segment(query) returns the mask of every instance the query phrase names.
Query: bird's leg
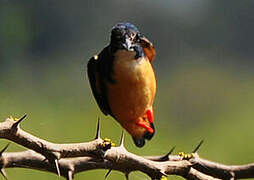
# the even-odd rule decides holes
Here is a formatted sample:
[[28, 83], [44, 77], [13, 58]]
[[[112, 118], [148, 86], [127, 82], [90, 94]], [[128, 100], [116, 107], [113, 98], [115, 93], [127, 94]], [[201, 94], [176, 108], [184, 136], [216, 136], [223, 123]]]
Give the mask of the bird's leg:
[[144, 128], [150, 133], [152, 134], [154, 131], [150, 126], [151, 125], [147, 122], [141, 120], [137, 122], [137, 125]]
[[149, 122], [152, 123], [153, 123], [154, 119], [153, 112], [154, 111], [150, 109], [146, 111], [147, 117]]

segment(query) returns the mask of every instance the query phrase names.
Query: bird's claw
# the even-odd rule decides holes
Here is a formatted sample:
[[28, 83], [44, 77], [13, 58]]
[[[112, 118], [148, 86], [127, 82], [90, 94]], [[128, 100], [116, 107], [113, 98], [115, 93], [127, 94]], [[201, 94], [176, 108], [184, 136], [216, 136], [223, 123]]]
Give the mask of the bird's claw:
[[9, 115], [8, 118], [14, 121], [17, 121], [21, 118], [12, 117], [14, 116]]
[[194, 153], [187, 153], [187, 154], [183, 152], [179, 152], [178, 154], [183, 160], [187, 160], [191, 159], [195, 157]]
[[115, 147], [116, 146], [115, 142], [114, 144], [112, 140], [108, 138], [104, 138], [102, 143], [102, 147], [108, 149], [112, 148], [110, 147]]

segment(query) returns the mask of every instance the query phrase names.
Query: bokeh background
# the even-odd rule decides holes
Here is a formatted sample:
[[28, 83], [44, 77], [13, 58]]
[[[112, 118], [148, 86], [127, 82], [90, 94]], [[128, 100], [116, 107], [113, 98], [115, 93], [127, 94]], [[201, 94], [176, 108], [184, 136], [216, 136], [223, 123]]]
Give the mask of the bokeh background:
[[[220, 0], [171, 0], [167, 1], [159, 0], [139, 0], [121, 1], [117, 0], [97, 1], [88, 0], [66, 1], [50, 1], [0, 0], [0, 119], [4, 120], [9, 114], [19, 117], [27, 113], [28, 117], [22, 124], [23, 128], [29, 132], [50, 141], [60, 143], [83, 142], [92, 140], [95, 134], [96, 121], [99, 116], [102, 120], [102, 135], [118, 143], [121, 132], [121, 127], [109, 117], [105, 117], [98, 108], [90, 90], [86, 73], [86, 65], [89, 58], [100, 51], [109, 41], [109, 35], [112, 26], [118, 22], [130, 22], [136, 25], [142, 33], [148, 37], [154, 44], [157, 50], [157, 56], [154, 62], [154, 66], [157, 76], [158, 90], [155, 102], [155, 123], [157, 131], [154, 139], [141, 149], [136, 148], [128, 134], [126, 140], [126, 148], [130, 151], [140, 155], [157, 155], [167, 153], [170, 148], [176, 145], [176, 153], [180, 151], [190, 152], [203, 138], [205, 142], [199, 152], [201, 157], [227, 164], [241, 164], [253, 162], [254, 136], [253, 132], [254, 122], [254, 72], [253, 68], [254, 46], [254, 1], [248, 0], [234, 0], [230, 1]], [[59, 179], [56, 175], [35, 170], [19, 169], [7, 169], [9, 179]], [[97, 170], [77, 174], [74, 179], [104, 179], [105, 170]], [[149, 179], [140, 173], [131, 173], [131, 180]], [[108, 179], [124, 179], [123, 175], [118, 172], [112, 172]], [[12, 143], [8, 151], [22, 151], [22, 147]], [[4, 146], [8, 142], [1, 139], [0, 146]], [[176, 176], [169, 176], [168, 179], [176, 179]]]

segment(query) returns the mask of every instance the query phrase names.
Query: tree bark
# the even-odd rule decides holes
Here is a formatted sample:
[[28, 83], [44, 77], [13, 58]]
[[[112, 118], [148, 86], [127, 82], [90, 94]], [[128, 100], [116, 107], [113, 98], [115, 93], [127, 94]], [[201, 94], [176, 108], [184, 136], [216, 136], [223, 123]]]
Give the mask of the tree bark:
[[93, 169], [108, 169], [109, 171], [106, 176], [113, 170], [116, 170], [124, 173], [127, 180], [129, 174], [134, 171], [140, 171], [146, 174], [153, 179], [160, 179], [165, 176], [172, 175], [178, 175], [191, 180], [201, 180], [224, 179], [226, 180], [250, 178], [254, 178], [254, 164], [238, 165], [225, 165], [200, 158], [198, 155], [197, 151], [201, 144], [190, 154], [179, 153], [179, 155], [171, 155], [172, 150], [168, 154], [161, 156], [139, 156], [127, 151], [124, 146], [124, 137], [122, 134], [121, 142], [118, 147], [113, 147], [111, 142], [107, 139], [103, 140], [100, 136], [100, 126], [98, 121], [97, 131], [95, 139], [89, 142], [80, 143], [60, 144], [52, 143], [32, 135], [21, 129], [19, 125], [26, 116], [21, 117], [23, 118], [17, 119], [9, 117], [5, 121], [0, 123], [0, 138], [7, 139], [28, 148], [29, 150], [21, 152], [3, 152], [7, 149], [8, 145], [0, 152], [0, 165], [1, 173], [5, 178], [6, 176], [4, 169], [7, 168], [14, 168], [19, 167], [46, 171], [54, 173], [64, 177], [69, 180], [73, 179], [74, 175], [81, 172]]

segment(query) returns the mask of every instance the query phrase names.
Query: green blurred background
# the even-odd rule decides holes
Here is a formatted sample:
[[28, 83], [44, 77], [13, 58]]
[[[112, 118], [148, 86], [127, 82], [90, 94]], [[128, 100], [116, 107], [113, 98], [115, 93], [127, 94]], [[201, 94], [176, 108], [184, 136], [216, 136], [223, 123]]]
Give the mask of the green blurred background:
[[[142, 33], [148, 37], [154, 44], [157, 50], [157, 56], [154, 63], [158, 84], [158, 89], [155, 104], [155, 123], [157, 131], [154, 139], [141, 149], [136, 148], [128, 134], [126, 140], [126, 148], [130, 151], [140, 155], [157, 155], [166, 153], [171, 147], [176, 145], [176, 153], [180, 151], [190, 152], [202, 139], [206, 140], [199, 152], [201, 157], [227, 164], [240, 164], [254, 162], [253, 152], [254, 146], [253, 140], [254, 112], [254, 72], [253, 68], [254, 46], [254, 1], [246, 0], [241, 1], [237, 0], [228, 1], [222, 0], [172, 0], [168, 1], [160, 0], [139, 0], [121, 1], [117, 0], [97, 1], [50, 1], [0, 0], [0, 119], [4, 120], [9, 114], [19, 117], [27, 113], [28, 117], [22, 124], [23, 128], [29, 132], [50, 141], [60, 143], [83, 142], [92, 140], [95, 134], [96, 121], [99, 116], [102, 120], [102, 135], [118, 143], [121, 132], [121, 127], [109, 117], [105, 117], [98, 108], [90, 90], [86, 73], [86, 65], [89, 58], [100, 51], [109, 41], [109, 34], [112, 26], [118, 22], [130, 22], [136, 25]], [[39, 171], [23, 169], [7, 169], [9, 179], [59, 179], [56, 175]], [[105, 169], [76, 174], [75, 179], [104, 179]], [[131, 180], [149, 179], [140, 173], [131, 173]], [[123, 175], [118, 172], [112, 172], [108, 179], [124, 179]], [[22, 147], [12, 143], [8, 151], [22, 151]], [[1, 140], [2, 147], [6, 144], [7, 140]], [[175, 175], [167, 179], [176, 179]]]

